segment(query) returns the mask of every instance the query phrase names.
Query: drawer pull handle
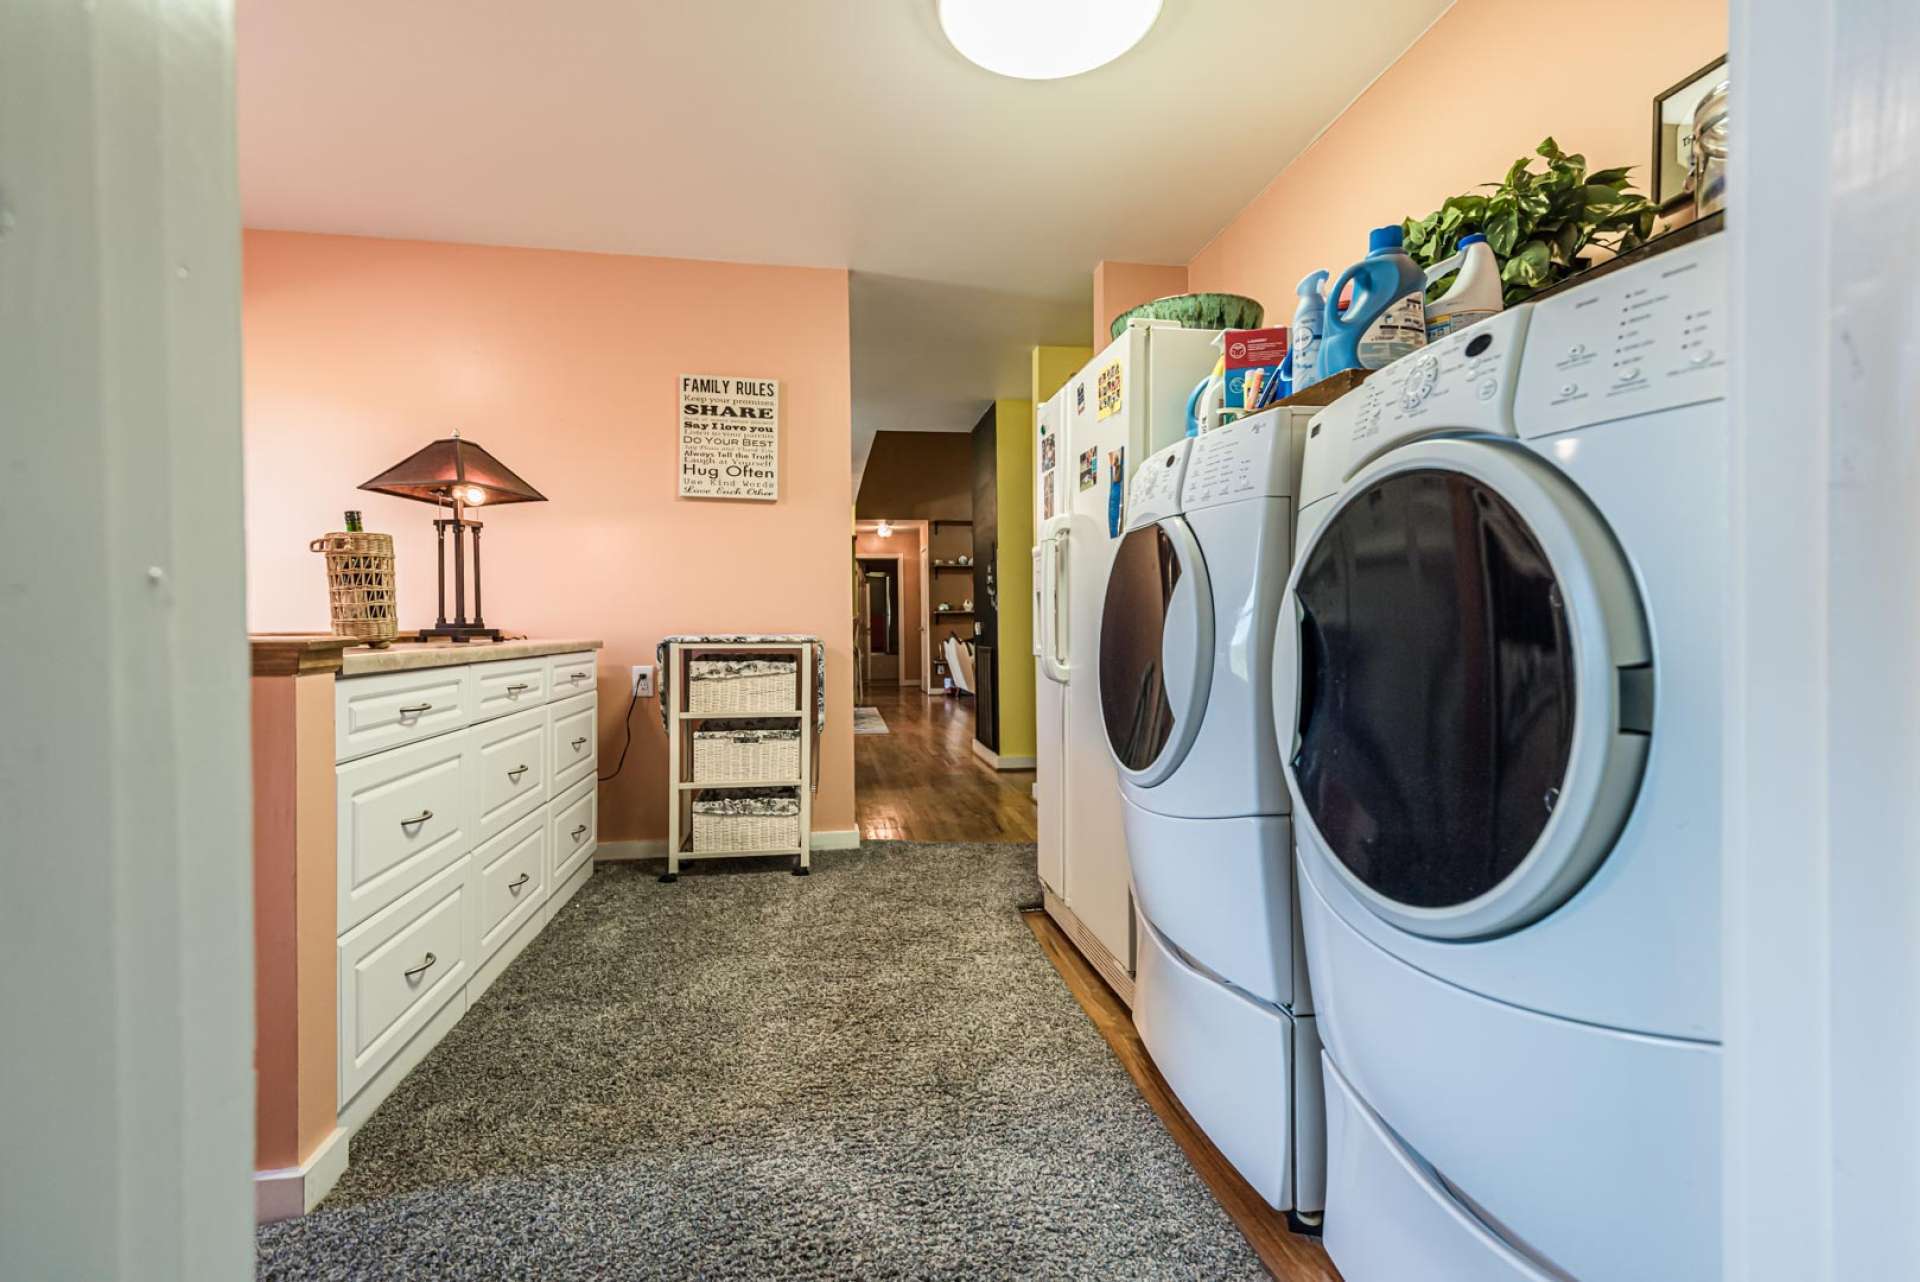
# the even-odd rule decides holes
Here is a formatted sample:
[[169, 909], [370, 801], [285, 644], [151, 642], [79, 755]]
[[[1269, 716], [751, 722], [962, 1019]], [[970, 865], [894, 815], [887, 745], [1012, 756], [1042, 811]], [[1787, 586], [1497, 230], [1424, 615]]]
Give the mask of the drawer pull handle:
[[399, 822], [403, 828], [414, 827], [424, 823], [433, 818], [433, 812], [429, 809], [422, 812], [418, 816], [408, 819], [403, 819]]
[[515, 768], [508, 771], [507, 774], [510, 780], [517, 782], [522, 775], [528, 771], [529, 767], [523, 764]]
[[402, 972], [409, 983], [436, 964], [437, 958], [433, 952], [428, 952], [420, 966]]
[[571, 741], [571, 746], [577, 752], [582, 746], [588, 742], [587, 737], [578, 737]]
[[506, 688], [506, 694], [510, 697], [514, 696], [531, 688], [529, 684], [525, 683], [510, 684]]
[[398, 711], [401, 716], [420, 714], [431, 710], [433, 706], [430, 702], [399, 707]]
[[574, 840], [578, 841], [584, 833], [588, 832], [588, 826], [584, 824], [577, 826], [573, 831], [571, 835]]
[[519, 877], [508, 885], [510, 892], [517, 894], [520, 890], [530, 878], [530, 874], [523, 872]]
[[587, 679], [587, 674], [583, 672], [573, 672], [566, 678], [571, 682], [575, 682]]

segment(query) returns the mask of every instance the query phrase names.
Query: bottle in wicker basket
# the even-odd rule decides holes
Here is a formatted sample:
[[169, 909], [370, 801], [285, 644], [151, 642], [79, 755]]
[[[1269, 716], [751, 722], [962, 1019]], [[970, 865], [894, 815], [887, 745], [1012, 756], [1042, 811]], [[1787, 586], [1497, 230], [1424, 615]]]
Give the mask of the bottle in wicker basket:
[[397, 615], [392, 535], [361, 531], [358, 511], [347, 512], [348, 530], [331, 533], [310, 542], [310, 550], [325, 555], [329, 595], [332, 634], [354, 638], [381, 649], [397, 636]]

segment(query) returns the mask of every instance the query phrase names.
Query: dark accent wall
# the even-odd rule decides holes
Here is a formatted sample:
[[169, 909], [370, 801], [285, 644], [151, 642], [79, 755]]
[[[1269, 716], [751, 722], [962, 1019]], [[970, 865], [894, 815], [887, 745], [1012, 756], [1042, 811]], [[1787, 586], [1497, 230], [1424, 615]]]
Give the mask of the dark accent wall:
[[856, 516], [863, 519], [969, 519], [971, 503], [971, 444], [966, 433], [881, 431], [874, 438], [855, 503]]
[[999, 751], [997, 611], [993, 578], [998, 531], [997, 494], [997, 408], [990, 405], [971, 433], [971, 492], [974, 571], [973, 588], [976, 653], [976, 738], [989, 749]]

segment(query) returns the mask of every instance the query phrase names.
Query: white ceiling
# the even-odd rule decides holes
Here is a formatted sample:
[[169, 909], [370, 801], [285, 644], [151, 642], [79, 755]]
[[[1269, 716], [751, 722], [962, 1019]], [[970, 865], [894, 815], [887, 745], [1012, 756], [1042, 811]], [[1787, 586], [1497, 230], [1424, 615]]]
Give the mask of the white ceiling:
[[1169, 0], [1156, 29], [1118, 63], [1064, 82], [1006, 80], [968, 64], [943, 39], [932, 0], [239, 0], [240, 169], [246, 223], [258, 227], [852, 269], [856, 474], [873, 430], [966, 430], [991, 397], [1026, 394], [1026, 348], [1037, 342], [1087, 342], [1091, 270], [1099, 259], [1185, 262], [1430, 24], [1452, 0]]

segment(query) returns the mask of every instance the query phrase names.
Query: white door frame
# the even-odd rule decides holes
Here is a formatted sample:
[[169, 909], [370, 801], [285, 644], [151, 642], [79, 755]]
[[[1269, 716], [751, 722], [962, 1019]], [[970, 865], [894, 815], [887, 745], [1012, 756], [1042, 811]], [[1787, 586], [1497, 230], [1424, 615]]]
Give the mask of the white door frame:
[[0, 824], [0, 973], [0, 1277], [220, 1280], [253, 1277], [252, 819], [241, 483], [240, 253], [230, 0], [75, 3], [0, 3], [0, 475], [11, 479], [0, 509]]
[[1732, 544], [1726, 684], [1726, 1277], [1744, 1282], [1832, 1282], [1910, 1276], [1920, 1248], [1920, 880], [1920, 398], [1920, 243], [1920, 8], [1910, 0], [1733, 0], [1730, 51], [1734, 91], [1729, 231], [1732, 253]]

